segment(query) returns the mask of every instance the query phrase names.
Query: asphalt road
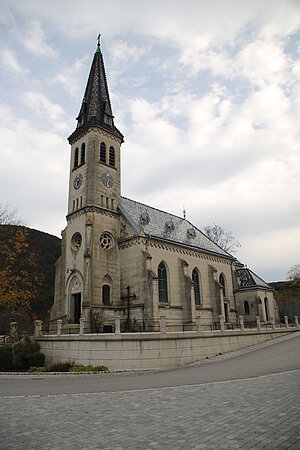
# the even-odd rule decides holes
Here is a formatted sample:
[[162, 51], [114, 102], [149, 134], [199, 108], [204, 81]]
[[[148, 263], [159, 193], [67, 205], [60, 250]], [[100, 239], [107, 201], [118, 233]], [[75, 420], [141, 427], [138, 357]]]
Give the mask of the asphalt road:
[[71, 374], [61, 375], [0, 375], [0, 397], [7, 396], [49, 395], [66, 394], [111, 392], [191, 385], [242, 379], [291, 371], [300, 370], [300, 332], [298, 332], [270, 342], [270, 341], [207, 361], [193, 364], [172, 370], [158, 371], [151, 371], [144, 373], [115, 373], [88, 375], [75, 375]]
[[300, 337], [299, 333], [200, 363], [190, 365], [174, 370], [134, 374], [122, 373], [94, 375], [0, 375], [0, 450], [148, 450], [161, 449], [165, 450], [268, 449], [279, 449], [300, 450]]

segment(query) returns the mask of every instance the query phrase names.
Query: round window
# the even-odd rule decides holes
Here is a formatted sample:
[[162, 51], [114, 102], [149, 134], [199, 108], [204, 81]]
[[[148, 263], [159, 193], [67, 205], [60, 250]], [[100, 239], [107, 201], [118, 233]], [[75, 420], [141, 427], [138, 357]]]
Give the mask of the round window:
[[72, 247], [74, 251], [78, 251], [81, 245], [82, 241], [82, 237], [80, 233], [76, 232], [72, 237], [71, 242]]
[[105, 233], [102, 234], [100, 238], [100, 244], [102, 248], [108, 250], [112, 248], [113, 248], [114, 244], [114, 240], [111, 234], [105, 232]]

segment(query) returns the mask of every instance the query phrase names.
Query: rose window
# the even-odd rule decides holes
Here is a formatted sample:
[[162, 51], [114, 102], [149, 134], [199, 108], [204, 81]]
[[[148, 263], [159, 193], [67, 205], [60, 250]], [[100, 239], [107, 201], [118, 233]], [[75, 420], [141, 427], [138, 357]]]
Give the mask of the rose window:
[[103, 249], [107, 250], [111, 249], [114, 245], [114, 240], [112, 236], [108, 233], [103, 233], [100, 238], [100, 244]]

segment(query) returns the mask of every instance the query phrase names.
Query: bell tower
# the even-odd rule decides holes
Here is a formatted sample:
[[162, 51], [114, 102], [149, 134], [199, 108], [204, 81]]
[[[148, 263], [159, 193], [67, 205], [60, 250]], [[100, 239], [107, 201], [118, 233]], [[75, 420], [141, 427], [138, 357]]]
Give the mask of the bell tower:
[[120, 236], [120, 214], [117, 207], [121, 200], [120, 148], [124, 137], [115, 126], [110, 99], [99, 35], [97, 47], [92, 63], [83, 99], [77, 120], [77, 127], [68, 139], [71, 146], [67, 226], [62, 233], [62, 255], [56, 271], [55, 300], [51, 316], [62, 316], [63, 322], [76, 325], [82, 316], [85, 320], [87, 330], [92, 326], [93, 314], [101, 317], [101, 322], [108, 327], [111, 319], [114, 315], [114, 310], [120, 303], [120, 267], [117, 243]]

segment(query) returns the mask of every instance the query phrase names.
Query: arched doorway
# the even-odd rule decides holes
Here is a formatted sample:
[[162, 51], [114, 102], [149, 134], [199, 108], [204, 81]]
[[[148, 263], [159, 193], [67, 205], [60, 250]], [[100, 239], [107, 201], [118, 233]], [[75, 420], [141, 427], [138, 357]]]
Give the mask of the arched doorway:
[[77, 276], [75, 276], [71, 281], [69, 291], [70, 291], [69, 310], [69, 319], [71, 323], [78, 324], [80, 323], [81, 312], [82, 306], [82, 298], [81, 294], [82, 288], [81, 282]]

